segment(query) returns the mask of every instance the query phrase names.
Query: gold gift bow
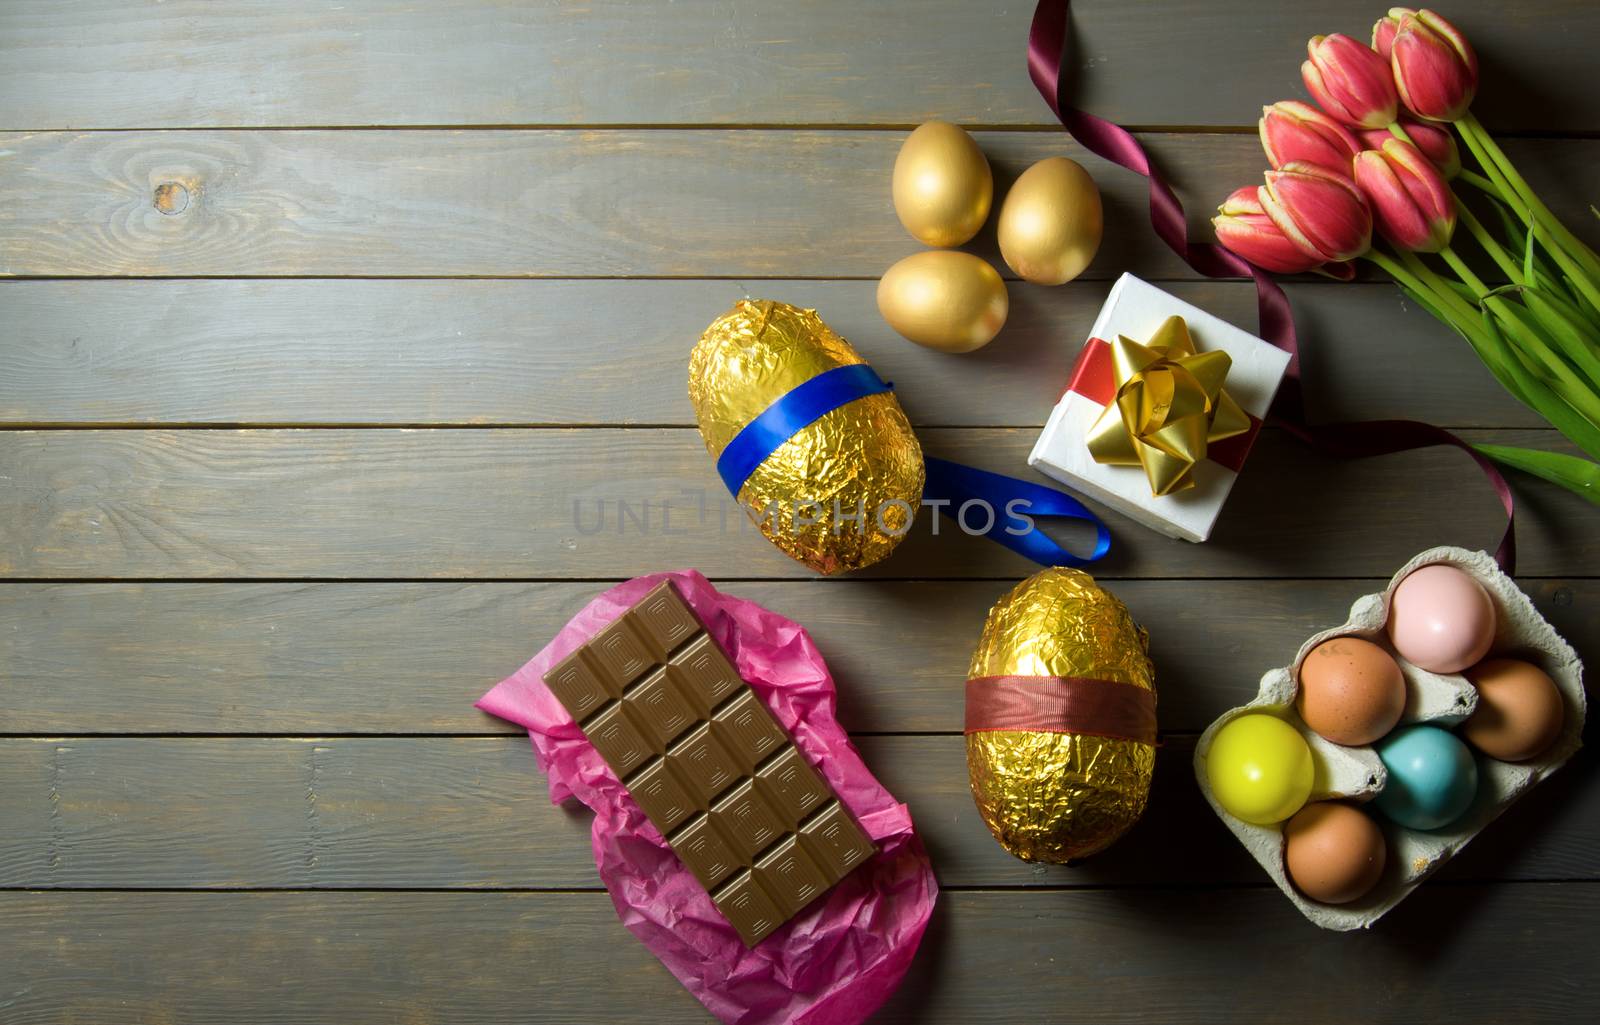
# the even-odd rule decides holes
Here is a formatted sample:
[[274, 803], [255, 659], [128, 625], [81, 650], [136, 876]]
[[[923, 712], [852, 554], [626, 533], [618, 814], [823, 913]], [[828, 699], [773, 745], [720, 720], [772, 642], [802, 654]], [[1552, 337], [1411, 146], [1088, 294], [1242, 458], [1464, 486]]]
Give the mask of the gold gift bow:
[[1088, 432], [1088, 449], [1096, 462], [1111, 465], [1142, 465], [1156, 498], [1194, 487], [1192, 468], [1206, 457], [1208, 444], [1245, 433], [1251, 428], [1248, 414], [1222, 389], [1232, 361], [1224, 351], [1198, 353], [1183, 317], [1170, 316], [1145, 345], [1121, 335], [1111, 344], [1117, 392]]

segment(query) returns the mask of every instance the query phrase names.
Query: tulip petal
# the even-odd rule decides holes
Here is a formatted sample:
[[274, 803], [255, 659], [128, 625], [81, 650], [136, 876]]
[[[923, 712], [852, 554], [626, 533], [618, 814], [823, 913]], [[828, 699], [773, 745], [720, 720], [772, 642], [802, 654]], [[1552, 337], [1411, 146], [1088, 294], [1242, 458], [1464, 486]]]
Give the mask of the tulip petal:
[[1367, 251], [1370, 246], [1372, 218], [1362, 194], [1349, 179], [1314, 166], [1293, 163], [1278, 171], [1269, 171], [1259, 198], [1266, 212], [1285, 234], [1309, 252], [1317, 252], [1325, 261], [1351, 259]]
[[1417, 116], [1429, 121], [1456, 121], [1465, 114], [1475, 95], [1477, 76], [1476, 57], [1457, 30], [1442, 19], [1433, 18], [1448, 28], [1449, 36], [1434, 30], [1421, 15], [1409, 14], [1402, 17], [1393, 42], [1391, 57], [1394, 78], [1402, 101]]
[[1348, 174], [1350, 161], [1361, 148], [1361, 143], [1349, 130], [1323, 112], [1300, 101], [1285, 100], [1263, 109], [1263, 116], [1258, 123], [1259, 136], [1270, 164], [1276, 169], [1295, 161], [1322, 166], [1341, 174]]
[[1319, 258], [1311, 256], [1294, 245], [1265, 214], [1237, 216], [1221, 215], [1212, 220], [1220, 244], [1245, 260], [1265, 270], [1288, 274], [1311, 270], [1321, 262]]
[[1337, 34], [1315, 37], [1308, 43], [1309, 69], [1304, 64], [1301, 71], [1307, 87], [1329, 113], [1348, 124], [1371, 128], [1384, 127], [1393, 122], [1397, 113], [1399, 101], [1389, 63], [1375, 50], [1351, 36]]

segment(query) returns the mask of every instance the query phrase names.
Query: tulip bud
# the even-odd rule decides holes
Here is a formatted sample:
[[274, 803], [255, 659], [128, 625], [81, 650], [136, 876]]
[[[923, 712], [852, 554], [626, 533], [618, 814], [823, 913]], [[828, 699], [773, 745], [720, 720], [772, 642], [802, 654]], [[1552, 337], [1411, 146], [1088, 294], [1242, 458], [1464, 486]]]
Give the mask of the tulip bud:
[[1263, 115], [1258, 124], [1262, 145], [1271, 166], [1276, 169], [1292, 162], [1303, 162], [1325, 167], [1340, 174], [1348, 174], [1353, 158], [1363, 147], [1350, 131], [1327, 115], [1308, 104], [1286, 99], [1263, 109]]
[[1386, 60], [1391, 58], [1393, 41], [1399, 27], [1400, 18], [1406, 14], [1416, 14], [1415, 9], [1400, 7], [1389, 8], [1387, 15], [1376, 22], [1373, 29], [1371, 46]]
[[1379, 232], [1397, 248], [1419, 252], [1438, 252], [1449, 244], [1455, 227], [1456, 211], [1453, 197], [1441, 174], [1416, 147], [1395, 137], [1384, 142], [1381, 150], [1369, 150], [1359, 154], [1354, 163], [1356, 185], [1369, 200]]
[[1397, 8], [1389, 13], [1401, 12], [1391, 43], [1391, 61], [1394, 80], [1404, 105], [1419, 117], [1429, 120], [1453, 122], [1465, 115], [1475, 95], [1478, 73], [1477, 57], [1464, 36], [1448, 21], [1430, 10], [1412, 12]]
[[1297, 273], [1314, 269], [1320, 261], [1304, 252], [1292, 243], [1264, 212], [1258, 200], [1255, 186], [1237, 189], [1219, 208], [1219, 215], [1212, 220], [1219, 242], [1226, 248], [1247, 261], [1263, 269], [1279, 273]]
[[1362, 195], [1348, 178], [1309, 164], [1292, 163], [1279, 170], [1265, 172], [1266, 184], [1258, 189], [1258, 199], [1265, 213], [1292, 243], [1309, 256], [1315, 256], [1318, 263], [1350, 260], [1367, 252], [1371, 243], [1372, 216]]
[[[1412, 142], [1440, 172], [1446, 180], [1455, 179], [1461, 168], [1459, 149], [1451, 132], [1435, 123], [1419, 121], [1403, 116], [1399, 122]], [[1394, 137], [1387, 129], [1366, 129], [1356, 133], [1366, 149], [1381, 150], [1387, 140]]]
[[1330, 36], [1315, 36], [1308, 43], [1309, 59], [1302, 64], [1302, 74], [1306, 87], [1326, 112], [1347, 125], [1369, 128], [1380, 128], [1394, 122], [1398, 109], [1396, 86], [1388, 63], [1375, 50], [1347, 35], [1335, 34]]

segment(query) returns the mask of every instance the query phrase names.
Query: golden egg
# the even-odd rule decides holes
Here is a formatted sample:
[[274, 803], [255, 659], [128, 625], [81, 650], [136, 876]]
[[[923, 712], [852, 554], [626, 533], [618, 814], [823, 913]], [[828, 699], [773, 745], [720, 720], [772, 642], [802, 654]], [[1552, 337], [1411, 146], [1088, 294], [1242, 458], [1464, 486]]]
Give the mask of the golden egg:
[[892, 184], [893, 205], [901, 222], [914, 238], [928, 245], [943, 247], [957, 246], [971, 239], [983, 225], [992, 206], [993, 180], [989, 164], [971, 136], [957, 125], [933, 120], [915, 129], [902, 145], [894, 165]]
[[975, 350], [990, 342], [1004, 325], [1009, 308], [1006, 286], [997, 271], [983, 259], [964, 252], [947, 250], [928, 250], [908, 256], [892, 266], [881, 279], [876, 295], [880, 312], [892, 328], [908, 339], [926, 347], [952, 353], [963, 353]]
[[1068, 158], [1054, 157], [1040, 161], [1026, 170], [1014, 183], [1001, 206], [998, 224], [998, 243], [1006, 264], [1027, 282], [1054, 285], [1073, 280], [1090, 264], [1098, 249], [1103, 235], [1103, 214], [1100, 193], [1085, 168]]

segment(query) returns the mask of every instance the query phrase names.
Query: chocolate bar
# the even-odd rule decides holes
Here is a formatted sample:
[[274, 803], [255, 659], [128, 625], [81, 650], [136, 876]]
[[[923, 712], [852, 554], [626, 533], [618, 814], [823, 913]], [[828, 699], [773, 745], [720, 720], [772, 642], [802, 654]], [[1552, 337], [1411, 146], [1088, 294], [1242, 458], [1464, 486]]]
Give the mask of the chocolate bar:
[[749, 947], [781, 926], [875, 852], [875, 847], [735, 668], [667, 580], [545, 675], [544, 681]]

